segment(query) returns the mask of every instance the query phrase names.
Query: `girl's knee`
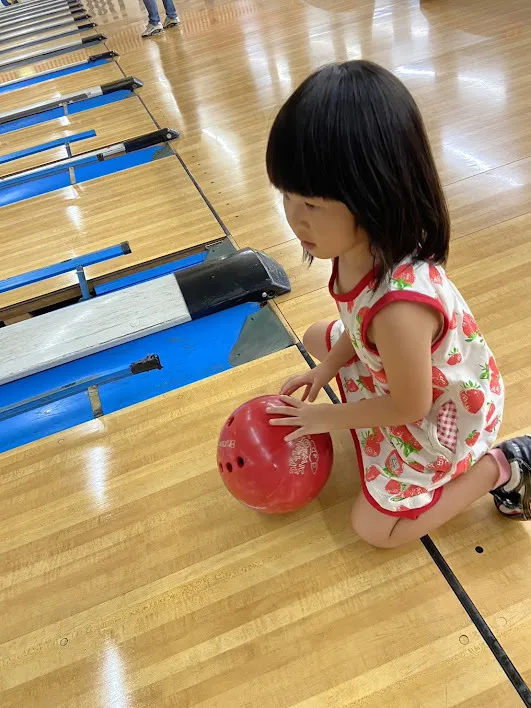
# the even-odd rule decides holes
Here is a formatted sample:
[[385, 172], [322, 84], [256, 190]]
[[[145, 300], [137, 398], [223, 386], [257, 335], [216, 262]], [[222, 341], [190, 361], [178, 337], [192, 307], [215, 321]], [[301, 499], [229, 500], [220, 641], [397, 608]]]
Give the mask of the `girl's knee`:
[[387, 517], [383, 514], [372, 508], [367, 509], [368, 504], [364, 498], [360, 495], [356, 500], [353, 506], [351, 514], [351, 524], [354, 531], [363, 541], [376, 548], [383, 549], [393, 548], [400, 544], [395, 542], [391, 532], [396, 521], [391, 517]]
[[360, 520], [356, 515], [354, 509], [353, 509], [351, 517], [351, 523], [353, 531], [364, 541], [370, 545], [377, 548], [382, 547], [381, 543], [382, 539], [376, 537], [371, 528], [362, 522]]
[[310, 326], [303, 336], [303, 344], [306, 349], [312, 356], [320, 361], [324, 359], [328, 352], [328, 348], [326, 339], [326, 335], [330, 322], [326, 320], [321, 320]]

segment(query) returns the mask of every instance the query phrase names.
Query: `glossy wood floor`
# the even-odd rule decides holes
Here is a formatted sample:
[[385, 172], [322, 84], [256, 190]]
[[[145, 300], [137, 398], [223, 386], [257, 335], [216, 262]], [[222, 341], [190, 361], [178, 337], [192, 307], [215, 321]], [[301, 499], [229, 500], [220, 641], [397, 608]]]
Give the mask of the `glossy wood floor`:
[[[297, 351], [292, 349], [0, 456], [0, 704], [4, 708], [91, 707], [328, 708], [435, 708], [453, 706], [510, 708], [524, 705], [421, 542], [388, 552], [369, 549], [349, 529], [349, 505], [359, 486], [349, 433], [336, 435], [334, 475], [317, 502], [287, 518], [260, 517], [234, 502], [222, 488], [215, 462], [216, 437], [224, 418], [240, 401], [276, 390], [284, 378], [306, 366]], [[529, 431], [531, 390], [531, 146], [529, 54], [531, 45], [531, 7], [528, 0], [444, 0], [320, 1], [187, 0], [178, 6], [184, 27], [148, 41], [138, 37], [145, 24], [142, 4], [136, 0], [85, 3], [120, 58], [97, 72], [137, 76], [146, 83], [136, 98], [72, 117], [75, 123], [54, 123], [0, 136], [2, 154], [62, 135], [96, 127], [100, 144], [165, 125], [183, 131], [175, 148], [238, 245], [265, 249], [286, 267], [294, 288], [275, 307], [299, 337], [314, 320], [336, 314], [326, 292], [328, 264], [305, 268], [264, 169], [264, 145], [275, 110], [300, 80], [323, 62], [364, 56], [390, 67], [408, 85], [422, 107], [451, 208], [453, 231], [450, 273], [470, 304], [497, 357], [508, 387], [503, 436]], [[133, 254], [90, 270], [90, 278], [221, 238], [225, 233], [177, 159], [170, 157], [140, 168], [0, 209], [0, 277], [6, 277], [128, 239]], [[498, 518], [489, 499], [484, 499], [432, 536], [440, 551], [525, 681], [531, 684], [531, 527]], [[89, 71], [22, 90], [11, 97], [13, 107], [96, 84]], [[69, 291], [72, 280], [68, 276], [1, 297], [0, 313], [17, 312], [18, 302]], [[94, 52], [82, 51], [0, 74], [0, 82], [77, 61]]]

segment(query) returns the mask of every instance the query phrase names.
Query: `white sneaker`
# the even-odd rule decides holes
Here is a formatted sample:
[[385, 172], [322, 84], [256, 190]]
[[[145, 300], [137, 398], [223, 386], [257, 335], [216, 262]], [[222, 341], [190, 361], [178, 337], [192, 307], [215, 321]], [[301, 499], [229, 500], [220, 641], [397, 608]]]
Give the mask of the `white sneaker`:
[[178, 16], [174, 18], [172, 18], [166, 17], [163, 27], [166, 29], [181, 26], [181, 21], [179, 17]]
[[165, 30], [161, 22], [155, 25], [149, 23], [144, 31], [141, 36], [144, 37], [150, 37], [161, 33]]

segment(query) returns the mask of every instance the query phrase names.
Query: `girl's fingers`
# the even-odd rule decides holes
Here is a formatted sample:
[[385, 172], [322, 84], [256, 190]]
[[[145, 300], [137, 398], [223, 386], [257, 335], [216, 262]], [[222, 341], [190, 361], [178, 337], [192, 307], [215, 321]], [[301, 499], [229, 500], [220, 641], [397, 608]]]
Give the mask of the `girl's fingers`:
[[291, 418], [282, 418], [272, 419], [269, 421], [270, 425], [275, 426], [292, 427], [297, 426], [301, 424], [298, 418], [289, 417]]
[[290, 406], [297, 408], [299, 408], [303, 406], [302, 401], [296, 398], [288, 396], [280, 396], [280, 399], [285, 403]]
[[[305, 390], [301, 399], [303, 402], [307, 399], [310, 394], [311, 396], [311, 390], [312, 386], [309, 384], [307, 384]], [[311, 397], [310, 400], [311, 402]]]
[[296, 440], [306, 435], [303, 428], [299, 428], [288, 435], [283, 439], [287, 442], [291, 442]]
[[298, 411], [294, 408], [285, 408], [282, 406], [273, 406], [265, 410], [268, 415], [298, 415]]
[[322, 387], [319, 383], [314, 382], [311, 387], [309, 394], [309, 402], [311, 403], [315, 402], [316, 399], [319, 392]]
[[280, 392], [280, 395], [291, 395], [305, 384], [305, 382], [302, 382], [297, 379], [291, 379], [286, 382], [283, 386]]
[[283, 406], [277, 405], [275, 406], [271, 406], [266, 409], [266, 413], [272, 415], [278, 415], [297, 416], [299, 413], [295, 407], [291, 406]]

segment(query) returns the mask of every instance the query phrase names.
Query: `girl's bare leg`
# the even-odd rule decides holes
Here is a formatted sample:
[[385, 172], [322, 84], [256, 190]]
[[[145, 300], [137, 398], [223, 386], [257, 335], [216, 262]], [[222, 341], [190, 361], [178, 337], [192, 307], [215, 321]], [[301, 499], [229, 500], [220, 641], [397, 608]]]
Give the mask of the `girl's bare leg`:
[[303, 345], [314, 358], [321, 362], [326, 356], [328, 352], [326, 337], [327, 330], [330, 324], [330, 320], [321, 320], [310, 326], [303, 337]]
[[475, 501], [493, 489], [499, 477], [499, 468], [495, 459], [487, 454], [462, 475], [444, 486], [440, 499], [434, 506], [415, 520], [393, 517], [384, 514], [372, 507], [362, 494], [358, 495], [352, 510], [352, 526], [358, 535], [373, 546], [384, 548], [396, 547], [419, 538], [433, 531], [466, 509]]

